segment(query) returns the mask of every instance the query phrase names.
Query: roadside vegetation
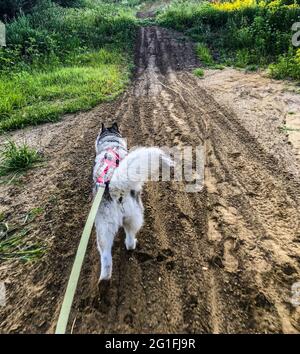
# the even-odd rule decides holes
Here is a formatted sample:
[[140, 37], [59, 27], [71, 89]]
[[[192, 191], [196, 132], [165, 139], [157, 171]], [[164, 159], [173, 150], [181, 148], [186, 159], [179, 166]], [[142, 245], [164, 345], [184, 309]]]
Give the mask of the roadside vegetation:
[[15, 142], [11, 141], [7, 141], [6, 143], [0, 152], [0, 177], [8, 175], [14, 173], [21, 173], [33, 167], [38, 163], [42, 161], [41, 155], [34, 149], [25, 144], [18, 146]]
[[44, 213], [42, 208], [35, 208], [26, 213], [24, 220], [19, 220], [19, 222], [13, 224], [7, 221], [5, 214], [0, 214], [0, 263], [9, 260], [19, 260], [25, 262], [34, 261], [43, 256], [46, 251], [46, 243], [41, 240], [33, 240], [30, 236], [31, 227], [30, 224]]
[[[134, 2], [128, 0], [125, 4], [94, 0], [70, 1], [58, 1], [42, 0], [28, 2], [23, 11], [22, 7], [15, 6], [14, 14], [9, 5], [10, 12], [5, 16], [4, 8], [0, 9], [3, 17], [7, 19], [7, 46], [0, 49], [0, 132], [16, 129], [29, 125], [58, 120], [63, 114], [91, 108], [100, 102], [110, 100], [123, 91], [127, 84], [132, 66], [132, 45], [135, 35], [137, 25], [132, 6]], [[12, 3], [19, 2], [16, 0], [6, 0], [0, 5]]]
[[[7, 39], [7, 46], [0, 48], [0, 133], [41, 123], [57, 121], [63, 114], [89, 109], [99, 103], [113, 99], [124, 90], [129, 79], [132, 67], [132, 53], [134, 37], [139, 23], [134, 14], [147, 1], [139, 0], [33, 0], [24, 2], [23, 0], [5, 0], [0, 2], [0, 19], [6, 23]], [[300, 21], [300, 0], [280, 0], [270, 1], [242, 0], [207, 2], [192, 0], [175, 0], [160, 6], [156, 23], [184, 32], [197, 42], [196, 50], [201, 61], [208, 67], [222, 69], [223, 65], [231, 65], [253, 71], [261, 67], [268, 68], [271, 76], [278, 79], [290, 78], [300, 81], [300, 50], [292, 46], [291, 39], [293, 34], [291, 27], [294, 22]]]
[[[0, 2], [0, 20], [6, 23], [7, 46], [0, 48], [0, 133], [46, 122], [57, 121], [63, 114], [89, 109], [101, 102], [111, 100], [124, 90], [129, 80], [132, 68], [133, 44], [137, 27], [135, 12], [143, 2], [139, 0], [116, 1], [84, 0], [5, 0]], [[34, 233], [32, 223], [42, 217], [44, 209], [37, 207], [20, 216], [0, 213], [0, 263], [15, 260], [29, 262], [37, 260], [45, 254], [48, 246], [46, 241]], [[19, 144], [9, 140], [0, 146], [0, 184], [17, 185], [22, 189], [24, 173], [30, 169], [37, 167], [44, 163], [42, 156], [38, 151], [25, 144]]]
[[11, 231], [4, 226], [1, 226], [6, 224], [0, 224], [0, 228], [2, 227], [2, 234], [0, 230], [0, 262], [2, 261], [15, 259], [20, 260], [25, 262], [32, 261], [36, 260], [43, 256], [46, 251], [46, 246], [41, 242], [34, 242], [28, 239], [29, 229], [25, 228], [18, 230], [13, 230]]
[[273, 1], [265, 0], [260, 1], [250, 0], [219, 1], [213, 2], [175, 0], [160, 12], [157, 20], [160, 25], [176, 29], [185, 33], [198, 43], [197, 48], [198, 55], [204, 64], [210, 66], [215, 62], [253, 70], [259, 66], [264, 68], [268, 67], [270, 75], [275, 78], [282, 79], [287, 78], [300, 80], [300, 49], [293, 47], [292, 42], [293, 33], [292, 28], [293, 23], [300, 21], [300, 0], [277, 0]]
[[204, 70], [201, 68], [197, 68], [193, 70], [193, 74], [198, 77], [203, 77], [204, 75]]

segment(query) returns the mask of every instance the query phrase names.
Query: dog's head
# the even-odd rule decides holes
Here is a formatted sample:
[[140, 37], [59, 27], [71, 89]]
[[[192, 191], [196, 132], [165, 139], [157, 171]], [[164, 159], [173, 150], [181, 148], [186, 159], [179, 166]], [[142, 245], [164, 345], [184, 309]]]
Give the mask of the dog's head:
[[101, 127], [101, 131], [100, 131], [96, 140], [96, 152], [98, 152], [99, 148], [100, 147], [102, 143], [111, 142], [115, 142], [124, 145], [122, 136], [119, 130], [117, 123], [113, 123], [111, 127], [104, 127], [106, 126], [102, 123]]
[[121, 136], [117, 123], [112, 123], [114, 124], [110, 127], [105, 127], [104, 123], [102, 123], [101, 128], [101, 130], [99, 136], [98, 136], [100, 139], [108, 135], [113, 135], [118, 137], [122, 137]]

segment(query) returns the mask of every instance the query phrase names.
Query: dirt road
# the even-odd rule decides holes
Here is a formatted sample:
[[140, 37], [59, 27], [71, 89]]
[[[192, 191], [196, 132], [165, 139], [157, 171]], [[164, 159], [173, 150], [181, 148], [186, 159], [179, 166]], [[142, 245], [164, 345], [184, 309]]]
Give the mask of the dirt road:
[[[252, 106], [247, 108], [239, 102], [249, 101], [252, 94], [258, 91], [256, 86], [236, 100], [241, 91], [230, 87], [222, 93], [222, 82], [198, 79], [190, 73], [192, 68], [199, 66], [191, 43], [179, 34], [156, 27], [140, 28], [136, 51], [136, 77], [128, 91], [116, 102], [99, 106], [90, 112], [67, 117], [61, 123], [35, 128], [34, 132], [24, 131], [13, 135], [19, 139], [25, 137], [35, 144], [42, 145], [50, 163], [42, 169], [28, 173], [26, 188], [16, 192], [15, 187], [2, 187], [4, 208], [17, 213], [41, 204], [45, 206], [45, 215], [35, 227], [32, 234], [48, 239], [49, 251], [39, 263], [22, 269], [5, 264], [0, 279], [7, 281], [8, 305], [0, 314], [0, 332], [53, 332], [73, 258], [88, 210], [91, 193], [90, 175], [93, 158], [93, 143], [101, 123], [117, 121], [130, 146], [143, 145], [169, 146], [204, 145], [206, 150], [205, 173], [205, 188], [199, 193], [186, 193], [184, 184], [177, 182], [149, 183], [144, 191], [145, 224], [138, 236], [139, 243], [136, 251], [129, 253], [125, 250], [123, 232], [116, 241], [113, 252], [114, 269], [111, 288], [105, 302], [99, 299], [97, 285], [99, 262], [94, 237], [91, 241], [72, 312], [69, 330], [75, 333], [162, 333], [300, 332], [300, 307], [293, 307], [290, 302], [292, 284], [300, 280], [300, 257], [299, 162], [296, 151], [288, 142], [288, 137], [277, 128], [285, 122], [279, 111], [271, 114], [272, 102], [266, 102], [263, 116]], [[275, 96], [284, 97], [283, 89]], [[267, 79], [272, 89], [276, 84]]]

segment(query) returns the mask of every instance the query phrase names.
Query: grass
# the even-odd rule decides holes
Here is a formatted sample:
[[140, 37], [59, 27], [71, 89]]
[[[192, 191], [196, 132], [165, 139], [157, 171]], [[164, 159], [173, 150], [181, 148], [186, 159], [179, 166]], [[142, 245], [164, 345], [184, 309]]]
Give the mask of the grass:
[[210, 50], [212, 50], [219, 63], [242, 68], [247, 68], [256, 66], [266, 68], [271, 64], [269, 72], [272, 77], [280, 79], [289, 79], [300, 80], [300, 49], [292, 47], [292, 25], [300, 20], [300, 8], [299, 1], [281, 0], [241, 0], [205, 2], [194, 0], [187, 1], [175, 0], [160, 12], [157, 19], [158, 24], [178, 30], [190, 36], [194, 41], [199, 43], [196, 48], [199, 59], [208, 66], [213, 66], [214, 62]]
[[258, 71], [259, 67], [258, 65], [253, 64], [251, 65], [247, 65], [246, 67], [246, 71], [249, 72], [254, 72]]
[[220, 70], [224, 70], [225, 68], [225, 66], [221, 64], [214, 64], [210, 66], [212, 68], [210, 69]]
[[23, 224], [29, 223], [33, 221], [39, 216], [43, 213], [44, 209], [41, 207], [37, 207], [32, 209], [26, 214], [26, 215], [24, 219]]
[[281, 127], [279, 127], [279, 129], [280, 131], [285, 133], [290, 131], [295, 132], [300, 132], [300, 129], [299, 128], [295, 128], [289, 127], [285, 125]]
[[0, 133], [46, 122], [54, 122], [60, 119], [62, 115], [82, 110], [87, 110], [102, 102], [112, 100], [124, 90], [129, 80], [132, 66], [132, 46], [137, 26], [137, 21], [134, 16], [134, 7], [141, 1], [119, 1], [114, 3], [97, 0], [82, 0], [80, 8], [64, 8], [48, 0], [41, 0], [27, 15], [21, 14], [7, 25], [7, 48], [0, 48]]
[[3, 231], [4, 229], [2, 226], [2, 232], [0, 232], [0, 260], [5, 261], [3, 260], [16, 259], [21, 260], [27, 262], [36, 260], [43, 256], [46, 250], [42, 244], [38, 242], [31, 242], [25, 237], [28, 236], [29, 230], [25, 228], [20, 231], [16, 232], [12, 232], [12, 235], [9, 230]]
[[5, 221], [5, 215], [1, 214], [0, 217], [0, 261], [15, 259], [27, 262], [36, 260], [43, 256], [46, 251], [46, 244], [43, 244], [40, 242], [33, 241], [29, 236], [30, 232], [29, 224], [42, 214], [44, 208], [37, 207], [29, 211], [22, 222], [22, 225], [11, 225]]
[[203, 77], [204, 75], [204, 70], [200, 68], [197, 68], [193, 70], [193, 74], [198, 77]]
[[219, 70], [223, 70], [225, 67], [223, 64], [219, 64], [214, 61], [213, 57], [209, 48], [203, 43], [197, 43], [196, 48], [196, 52], [197, 56], [202, 63], [211, 69]]
[[196, 48], [196, 53], [200, 61], [209, 66], [214, 64], [214, 61], [209, 49], [205, 44], [201, 43], [197, 43]]
[[12, 173], [21, 172], [25, 171], [31, 168], [37, 163], [41, 161], [41, 157], [36, 150], [29, 147], [25, 144], [18, 146], [12, 141], [8, 141], [5, 145], [1, 152], [0, 163], [0, 176], [4, 176]]
[[129, 71], [119, 53], [101, 49], [100, 51], [78, 56], [74, 61], [74, 65], [54, 69], [54, 70], [43, 72], [21, 72], [8, 78], [3, 78], [0, 82], [0, 132], [12, 130], [30, 125], [34, 125], [46, 122], [52, 122], [57, 121], [64, 113], [71, 113], [81, 110], [86, 110], [101, 102], [110, 100], [114, 98], [124, 90], [129, 79]]

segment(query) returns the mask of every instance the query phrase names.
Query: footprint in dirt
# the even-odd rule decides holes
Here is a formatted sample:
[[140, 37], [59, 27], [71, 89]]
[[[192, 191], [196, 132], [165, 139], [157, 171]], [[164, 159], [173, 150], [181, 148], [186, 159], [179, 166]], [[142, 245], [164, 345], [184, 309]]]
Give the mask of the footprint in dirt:
[[166, 249], [162, 250], [158, 255], [157, 258], [156, 258], [158, 262], [162, 262], [167, 260], [167, 259], [172, 257], [174, 256], [174, 252], [170, 249]]
[[155, 256], [152, 255], [148, 253], [139, 251], [140, 252], [135, 252], [135, 254], [134, 254], [137, 259], [139, 263], [144, 263], [152, 261], [155, 259]]
[[111, 296], [110, 297], [111, 281], [109, 280], [103, 280], [100, 282], [99, 280], [98, 285], [98, 294], [94, 299], [93, 306], [101, 312], [106, 313], [107, 313], [109, 309], [111, 304], [110, 300]]
[[173, 260], [174, 254], [174, 252], [170, 249], [164, 249], [159, 252], [156, 256], [149, 253], [143, 252], [135, 252], [135, 256], [139, 263], [144, 263], [155, 262], [163, 264], [165, 264], [167, 271], [171, 271], [175, 269], [175, 261]]

